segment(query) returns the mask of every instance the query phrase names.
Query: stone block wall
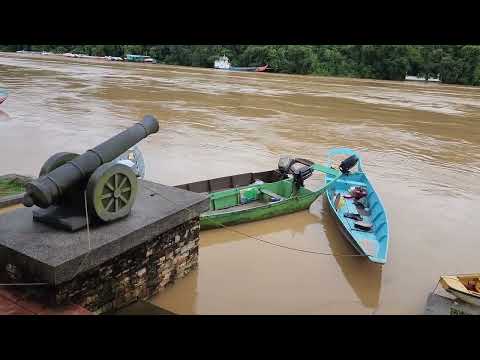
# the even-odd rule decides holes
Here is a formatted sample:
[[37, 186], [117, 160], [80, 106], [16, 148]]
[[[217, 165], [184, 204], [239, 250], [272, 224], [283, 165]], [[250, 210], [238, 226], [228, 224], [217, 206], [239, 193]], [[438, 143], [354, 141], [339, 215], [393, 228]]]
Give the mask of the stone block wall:
[[152, 235], [152, 239], [94, 268], [79, 274], [72, 280], [59, 285], [53, 289], [56, 304], [74, 303], [98, 314], [118, 309], [138, 300], [144, 300], [154, 295], [176, 280], [184, 276], [197, 266], [198, 260], [199, 232], [200, 228], [199, 217], [196, 217], [160, 235]]

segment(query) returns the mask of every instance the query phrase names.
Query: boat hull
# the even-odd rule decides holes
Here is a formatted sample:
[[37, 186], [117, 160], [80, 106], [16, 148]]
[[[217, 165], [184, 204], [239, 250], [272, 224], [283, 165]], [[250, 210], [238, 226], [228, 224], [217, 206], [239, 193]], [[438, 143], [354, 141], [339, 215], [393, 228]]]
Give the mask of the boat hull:
[[265, 72], [267, 69], [266, 65], [261, 67], [239, 67], [221, 68], [214, 68], [218, 70], [231, 71], [250, 72]]
[[4, 102], [7, 98], [8, 96], [8, 92], [6, 90], [0, 89], [0, 104]]
[[[388, 223], [385, 210], [381, 201], [369, 180], [363, 172], [360, 160], [358, 171], [348, 175], [344, 175], [327, 189], [326, 194], [329, 209], [343, 235], [358, 253], [365, 256], [372, 262], [384, 265], [387, 260], [389, 237]], [[360, 186], [366, 188], [368, 193], [367, 198], [370, 205], [369, 212], [360, 211], [353, 203], [353, 199], [348, 199], [342, 198], [343, 206], [336, 207], [335, 202], [335, 198], [338, 194], [342, 197], [347, 194], [350, 187]], [[372, 224], [372, 231], [361, 231], [355, 227], [355, 221], [343, 215], [348, 212], [362, 215], [363, 221]], [[333, 155], [343, 154], [348, 155], [356, 154], [351, 149], [335, 149], [343, 151], [332, 151]], [[333, 176], [328, 174], [325, 177], [325, 183], [332, 181]]]
[[[338, 227], [344, 238], [348, 239], [347, 240], [356, 251], [361, 254], [365, 254], [363, 250], [358, 244], [355, 240], [352, 235], [345, 227], [337, 215], [336, 211], [329, 205], [328, 206], [328, 208], [330, 213], [333, 217]], [[327, 202], [328, 204], [328, 199], [327, 198]]]
[[[178, 188], [199, 193], [208, 193], [210, 200], [210, 210], [201, 214], [200, 219], [200, 226], [202, 230], [266, 219], [307, 209], [331, 184], [331, 182], [314, 191], [301, 186], [297, 188], [294, 183], [294, 178], [283, 173], [278, 170], [271, 170], [263, 172], [247, 173], [205, 180], [175, 186]], [[333, 178], [337, 178], [341, 175], [335, 170], [325, 168], [321, 165], [304, 159], [295, 159], [296, 163], [306, 166], [312, 166], [313, 171], [329, 172]], [[247, 193], [255, 195], [247, 199]]]
[[445, 291], [447, 291], [456, 297], [465, 302], [473, 305], [480, 306], [480, 298], [472, 296], [456, 290], [452, 289], [448, 289]]
[[480, 306], [480, 292], [468, 290], [465, 285], [468, 280], [477, 279], [477, 281], [480, 281], [480, 274], [472, 274], [468, 275], [446, 276], [440, 276], [440, 282], [443, 288], [448, 292], [461, 300], [465, 302], [473, 305]]
[[200, 217], [200, 224], [201, 230], [204, 230], [226, 226], [262, 220], [288, 214], [307, 209], [321, 194], [312, 192], [311, 194], [301, 196], [297, 196], [281, 201], [249, 209], [236, 210], [234, 207], [231, 212], [226, 213], [214, 214], [203, 213]]

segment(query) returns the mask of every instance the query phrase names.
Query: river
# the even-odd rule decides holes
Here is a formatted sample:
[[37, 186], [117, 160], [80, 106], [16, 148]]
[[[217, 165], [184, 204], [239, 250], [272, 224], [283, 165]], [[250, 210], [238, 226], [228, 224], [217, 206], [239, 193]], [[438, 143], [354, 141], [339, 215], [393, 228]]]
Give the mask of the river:
[[[149, 301], [167, 310], [184, 314], [422, 314], [428, 293], [433, 290], [441, 274], [479, 272], [480, 237], [477, 223], [480, 212], [480, 88], [433, 83], [401, 82], [260, 73], [223, 72], [210, 69], [66, 59], [47, 56], [30, 56], [2, 53], [0, 57], [0, 85], [10, 89], [9, 97], [0, 107], [0, 173], [37, 174], [44, 161], [58, 151], [82, 152], [137, 121], [147, 113], [159, 118], [160, 132], [140, 143], [146, 162], [146, 179], [170, 185], [245, 172], [274, 169], [281, 155], [292, 155], [322, 162], [329, 147], [352, 147], [361, 153], [365, 170], [384, 202], [390, 224], [390, 246], [388, 263], [382, 267], [357, 257], [335, 257], [301, 252], [273, 246], [225, 229], [201, 232], [199, 268]], [[311, 251], [335, 253], [354, 253], [341, 235], [321, 197], [310, 210], [234, 227], [241, 232], [279, 244]]]

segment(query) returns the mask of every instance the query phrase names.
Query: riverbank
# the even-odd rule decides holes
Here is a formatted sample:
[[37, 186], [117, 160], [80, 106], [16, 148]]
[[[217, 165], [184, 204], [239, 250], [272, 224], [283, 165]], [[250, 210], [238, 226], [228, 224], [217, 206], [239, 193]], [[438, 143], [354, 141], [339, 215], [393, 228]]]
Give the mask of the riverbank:
[[[82, 64], [82, 63], [112, 66], [138, 67], [143, 68], [143, 67], [156, 69], [155, 67], [176, 69], [175, 68], [195, 71], [200, 71], [220, 73], [224, 71], [208, 67], [197, 67], [191, 66], [173, 65], [161, 63], [146, 63], [122, 61], [110, 61], [100, 57], [69, 57], [58, 54], [50, 54], [46, 55], [27, 53], [0, 52], [0, 56], [12, 58], [19, 58], [45, 60], [61, 61], [65, 61]], [[454, 84], [444, 84], [440, 82], [428, 81], [409, 81], [411, 77], [403, 81], [395, 80], [385, 80], [366, 78], [327, 75], [313, 74], [302, 75], [298, 74], [292, 74], [273, 72], [246, 72], [247, 76], [266, 76], [291, 77], [329, 79], [341, 81], [344, 80], [348, 81], [369, 82], [369, 81], [391, 83], [401, 83], [406, 82], [419, 85], [438, 85], [457, 86]], [[235, 76], [239, 72], [227, 72], [226, 76]], [[466, 85], [457, 85], [461, 87]], [[240, 73], [243, 75], [246, 73]]]
[[16, 45], [4, 46], [0, 45], [0, 49], [9, 51], [38, 50], [59, 53], [75, 53], [79, 54], [124, 56], [126, 54], [147, 54], [160, 63], [193, 66], [211, 67], [215, 58], [225, 55], [232, 59], [235, 66], [243, 67], [256, 66], [267, 63], [275, 72], [289, 74], [311, 74], [391, 80], [404, 80], [406, 74], [413, 75], [426, 74], [430, 77], [439, 75], [442, 82], [452, 84], [480, 86], [480, 46], [472, 45], [39, 45]]

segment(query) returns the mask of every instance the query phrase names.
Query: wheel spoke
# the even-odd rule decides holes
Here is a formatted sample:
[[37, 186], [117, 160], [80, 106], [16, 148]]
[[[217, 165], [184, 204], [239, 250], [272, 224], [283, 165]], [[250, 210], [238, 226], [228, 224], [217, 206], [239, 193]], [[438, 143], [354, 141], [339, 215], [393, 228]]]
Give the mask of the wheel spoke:
[[114, 188], [117, 189], [118, 189], [118, 174], [114, 174]]
[[127, 179], [127, 177], [123, 177], [123, 179], [120, 183], [119, 188], [123, 188], [122, 187], [125, 183]]
[[115, 200], [115, 212], [118, 212], [119, 204], [119, 200], [117, 197]]
[[110, 179], [106, 184], [106, 185], [112, 192], [116, 190], [114, 188], [110, 183]]
[[107, 199], [112, 197], [114, 195], [111, 193], [106, 193], [108, 194], [103, 194], [101, 197], [102, 200]]
[[124, 203], [125, 204], [129, 203], [128, 202], [128, 201], [121, 193], [119, 196], [119, 200], [120, 198]]
[[114, 198], [112, 197], [105, 207], [106, 210], [109, 211], [111, 206], [114, 201]]
[[130, 187], [126, 187], [126, 188], [121, 189], [121, 193], [127, 192], [131, 190], [131, 188]]

